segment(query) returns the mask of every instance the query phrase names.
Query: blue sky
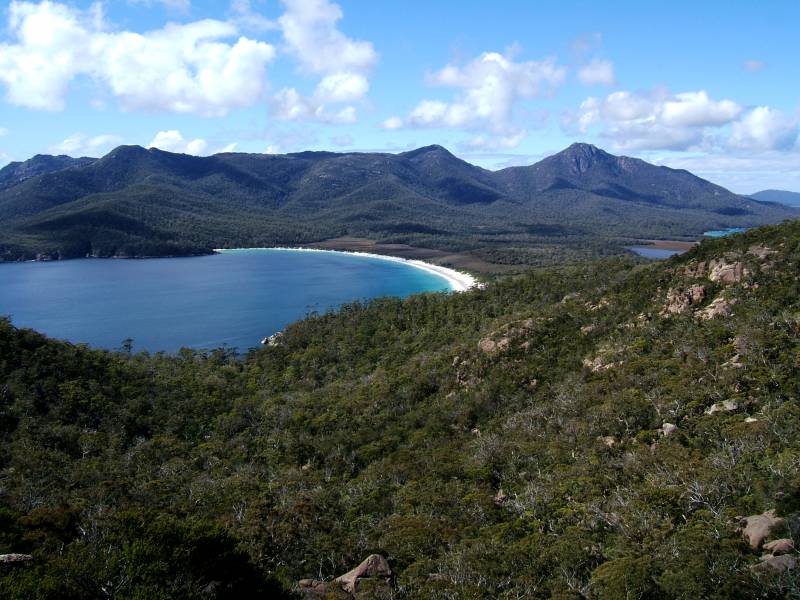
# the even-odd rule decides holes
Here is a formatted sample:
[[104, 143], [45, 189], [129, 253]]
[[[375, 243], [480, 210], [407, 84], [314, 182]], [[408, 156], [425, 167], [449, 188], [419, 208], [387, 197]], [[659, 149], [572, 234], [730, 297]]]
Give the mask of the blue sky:
[[225, 150], [280, 153], [309, 149], [395, 152], [438, 142], [468, 161], [490, 168], [531, 163], [578, 140], [591, 142], [610, 151], [690, 170], [743, 194], [766, 188], [800, 190], [800, 86], [798, 82], [800, 2], [586, 2], [470, 1], [230, 0], [126, 0], [77, 2], [11, 2], [4, 5], [0, 43], [0, 164], [42, 153], [98, 156], [123, 142], [203, 155]]

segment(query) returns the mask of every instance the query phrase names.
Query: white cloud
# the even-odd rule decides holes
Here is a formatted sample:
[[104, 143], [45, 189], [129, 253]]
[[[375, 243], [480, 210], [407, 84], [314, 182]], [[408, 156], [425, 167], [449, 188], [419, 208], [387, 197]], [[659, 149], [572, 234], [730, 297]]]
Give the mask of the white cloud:
[[383, 121], [381, 125], [383, 129], [390, 130], [395, 130], [399, 129], [403, 127], [403, 121], [401, 117], [393, 116]]
[[66, 154], [72, 156], [99, 156], [104, 154], [115, 146], [120, 144], [122, 139], [119, 135], [107, 134], [95, 136], [90, 136], [81, 133], [77, 133], [70, 136], [61, 142], [48, 148], [48, 152], [55, 154]]
[[585, 85], [597, 85], [612, 86], [616, 84], [613, 61], [604, 59], [594, 59], [579, 69], [577, 74], [579, 81]]
[[253, 9], [251, 0], [232, 0], [231, 4], [232, 20], [238, 25], [246, 29], [257, 31], [270, 31], [278, 28], [278, 24], [262, 15]]
[[53, 2], [15, 2], [10, 5], [8, 25], [17, 43], [0, 44], [0, 80], [6, 84], [8, 101], [13, 104], [44, 110], [62, 110], [69, 84], [78, 77], [86, 76], [107, 87], [125, 108], [200, 114], [207, 116], [222, 116], [231, 110], [255, 104], [266, 89], [265, 71], [267, 64], [274, 58], [275, 50], [270, 44], [241, 37], [231, 43], [224, 41], [238, 36], [234, 24], [210, 19], [183, 24], [169, 24], [162, 29], [141, 34], [129, 31], [113, 32], [105, 26], [99, 5], [87, 12], [81, 12], [66, 5]]
[[742, 107], [731, 100], [712, 100], [704, 90], [674, 94], [663, 88], [658, 88], [652, 91], [643, 93], [624, 91], [615, 92], [602, 99], [591, 97], [582, 102], [578, 110], [567, 114], [564, 121], [567, 129], [573, 128], [584, 134], [594, 127], [600, 127], [599, 135], [610, 140], [616, 149], [667, 149], [680, 150], [712, 144], [712, 129], [733, 122], [742, 112]]
[[516, 62], [508, 56], [493, 52], [486, 52], [463, 66], [448, 65], [430, 76], [429, 80], [432, 85], [454, 88], [459, 91], [453, 101], [422, 100], [405, 119], [394, 117], [386, 120], [383, 125], [386, 129], [396, 129], [400, 127], [462, 127], [475, 130], [481, 130], [500, 138], [493, 143], [503, 145], [502, 139], [520, 142], [524, 137], [523, 130], [514, 123], [514, 107], [520, 99], [546, 95], [564, 82], [566, 70], [550, 58], [539, 61]]
[[700, 176], [720, 184], [738, 193], [752, 193], [765, 189], [786, 189], [800, 191], [800, 152], [786, 152], [768, 151], [766, 152], [745, 152], [740, 155], [728, 152], [724, 154], [717, 153], [700, 155], [674, 155], [649, 157], [652, 162], [676, 168], [686, 169]]
[[313, 120], [328, 124], [345, 124], [354, 123], [357, 119], [357, 112], [354, 106], [348, 106], [341, 108], [330, 110], [324, 104], [319, 102], [313, 97], [306, 97], [293, 88], [284, 88], [273, 97], [273, 113], [281, 119], [291, 121], [302, 121]]
[[743, 62], [742, 66], [746, 71], [753, 72], [757, 72], [762, 70], [766, 68], [767, 64], [763, 61], [754, 59], [750, 59]]
[[315, 97], [321, 102], [349, 102], [361, 99], [365, 96], [369, 88], [368, 80], [362, 75], [354, 73], [339, 72], [327, 76], [320, 81], [315, 90]]
[[733, 124], [729, 144], [734, 148], [750, 150], [785, 150], [794, 146], [798, 137], [798, 122], [796, 118], [789, 118], [780, 111], [766, 106], [758, 106], [747, 112], [740, 120]]
[[207, 142], [199, 138], [192, 140], [186, 140], [178, 130], [159, 131], [152, 141], [148, 144], [147, 148], [157, 148], [164, 151], [196, 155], [201, 155], [207, 147]]
[[340, 72], [360, 72], [367, 71], [376, 64], [378, 57], [371, 43], [364, 41], [350, 39], [337, 29], [336, 24], [344, 16], [339, 6], [327, 0], [281, 0], [287, 10], [278, 20], [289, 52], [308, 70], [317, 74], [328, 74]]
[[234, 142], [229, 144], [228, 144], [222, 148], [218, 149], [215, 153], [230, 153], [235, 152], [238, 145], [238, 143]]
[[487, 136], [479, 135], [466, 142], [461, 146], [469, 150], [503, 150], [515, 148], [527, 137], [527, 131], [521, 130], [509, 136]]
[[336, 27], [343, 15], [339, 6], [327, 0], [282, 0], [286, 10], [278, 20], [285, 42], [285, 50], [299, 62], [303, 71], [322, 77], [311, 96], [304, 96], [294, 88], [285, 88], [276, 93], [273, 99], [276, 114], [281, 118], [289, 120], [314, 120], [326, 123], [353, 123], [357, 118], [356, 109], [352, 106], [335, 109], [328, 108], [330, 104], [355, 102], [364, 99], [369, 89], [368, 73], [377, 62], [378, 56], [370, 42], [350, 39]]

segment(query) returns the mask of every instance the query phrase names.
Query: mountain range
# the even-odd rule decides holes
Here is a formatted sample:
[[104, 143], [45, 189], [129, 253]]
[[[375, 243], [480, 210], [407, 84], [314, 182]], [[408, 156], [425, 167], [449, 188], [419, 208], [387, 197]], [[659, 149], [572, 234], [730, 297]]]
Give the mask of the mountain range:
[[441, 146], [429, 146], [398, 154], [303, 152], [281, 155], [227, 153], [199, 157], [123, 145], [100, 159], [40, 155], [21, 163], [11, 163], [0, 171], [0, 256], [4, 259], [181, 255], [206, 253], [217, 247], [307, 244], [345, 235], [430, 248], [487, 254], [501, 262], [525, 262], [524, 250], [595, 246], [610, 254], [635, 238], [697, 238], [705, 229], [762, 225], [797, 217], [800, 212], [785, 205], [741, 196], [689, 173], [606, 152], [589, 144], [576, 144], [533, 165], [489, 171], [459, 159]]
[[790, 191], [769, 189], [771, 190], [764, 190], [750, 195], [750, 197], [760, 201], [764, 201], [782, 203], [791, 206], [800, 207], [800, 193]]

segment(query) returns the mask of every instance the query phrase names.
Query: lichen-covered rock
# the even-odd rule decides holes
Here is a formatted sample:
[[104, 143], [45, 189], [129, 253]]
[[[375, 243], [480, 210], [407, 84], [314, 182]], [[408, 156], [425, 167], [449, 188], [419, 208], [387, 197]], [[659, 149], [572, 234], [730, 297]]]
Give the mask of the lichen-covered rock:
[[747, 253], [756, 257], [763, 260], [767, 258], [772, 255], [777, 253], [777, 251], [769, 248], [769, 247], [759, 244], [749, 246]]
[[708, 279], [722, 284], [732, 284], [741, 281], [745, 273], [744, 265], [741, 261], [727, 262], [722, 259], [709, 261], [709, 266]]
[[789, 538], [782, 538], [767, 543], [763, 545], [763, 549], [773, 555], [777, 556], [794, 552], [795, 546], [793, 540]]
[[736, 303], [736, 299], [728, 299], [722, 296], [717, 296], [706, 308], [699, 312], [700, 319], [708, 320], [722, 316], [729, 316], [731, 312], [731, 307]]
[[394, 575], [387, 561], [383, 556], [376, 554], [372, 554], [359, 565], [355, 568], [347, 573], [335, 579], [335, 582], [339, 583], [345, 591], [354, 594], [358, 592], [362, 578], [380, 579], [388, 589], [394, 581]]
[[737, 400], [727, 400], [717, 403], [715, 403], [704, 412], [708, 415], [713, 415], [717, 413], [724, 412], [732, 412], [738, 410], [739, 406]]
[[701, 303], [705, 298], [706, 294], [706, 290], [704, 286], [697, 284], [691, 286], [686, 290], [675, 288], [668, 290], [666, 302], [661, 312], [662, 315], [680, 314], [684, 312], [691, 306]]
[[759, 515], [754, 515], [746, 517], [741, 520], [741, 533], [743, 538], [751, 547], [754, 551], [760, 549], [764, 541], [773, 533], [781, 529], [785, 526], [785, 520], [777, 516], [775, 510], [772, 509]]
[[367, 598], [382, 597], [390, 592], [394, 584], [394, 575], [384, 557], [377, 554], [372, 554], [354, 569], [330, 582], [307, 579], [300, 580], [297, 585], [307, 600], [357, 600], [362, 597]]
[[9, 565], [20, 565], [29, 563], [34, 560], [32, 555], [15, 553], [10, 553], [8, 554], [0, 554], [0, 564]]
[[618, 444], [617, 439], [613, 436], [600, 436], [596, 439], [604, 444], [607, 448], [613, 448]]
[[789, 570], [794, 569], [797, 565], [797, 559], [791, 555], [781, 555], [779, 556], [767, 555], [762, 557], [761, 561], [751, 567], [754, 572], [764, 574], [779, 574]]
[[505, 337], [497, 340], [489, 338], [485, 338], [479, 341], [478, 347], [481, 351], [487, 354], [492, 354], [507, 349], [510, 343], [510, 339]]

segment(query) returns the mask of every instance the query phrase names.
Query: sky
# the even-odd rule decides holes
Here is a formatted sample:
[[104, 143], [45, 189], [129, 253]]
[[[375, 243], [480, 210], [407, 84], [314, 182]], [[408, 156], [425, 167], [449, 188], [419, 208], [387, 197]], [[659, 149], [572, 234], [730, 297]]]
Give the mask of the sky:
[[0, 20], [0, 165], [40, 153], [99, 156], [124, 143], [200, 155], [226, 151], [280, 153], [308, 150], [399, 152], [429, 144], [441, 144], [466, 161], [493, 169], [532, 163], [575, 142], [588, 142], [612, 152], [688, 170], [742, 194], [770, 188], [800, 191], [800, 42], [800, 2], [793, 0], [758, 3], [735, 0], [698, 2], [467, 0], [108, 0], [104, 1], [3, 2]]

